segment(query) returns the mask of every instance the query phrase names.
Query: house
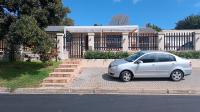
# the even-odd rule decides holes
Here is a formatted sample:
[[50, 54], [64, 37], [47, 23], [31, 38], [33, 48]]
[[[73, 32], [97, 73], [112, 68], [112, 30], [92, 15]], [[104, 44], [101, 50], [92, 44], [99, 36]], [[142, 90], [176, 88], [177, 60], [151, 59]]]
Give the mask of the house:
[[[68, 57], [73, 58], [79, 58], [83, 57], [84, 52], [88, 50], [105, 51], [128, 51], [131, 44], [129, 42], [129, 36], [133, 34], [137, 34], [138, 32], [138, 26], [134, 25], [130, 26], [65, 26], [50, 26], [46, 28], [47, 33], [48, 32], [59, 32], [57, 36], [60, 37], [60, 43], [58, 44], [62, 49], [58, 52], [62, 52], [66, 54], [65, 55], [61, 57], [65, 58], [68, 53]], [[137, 41], [133, 41], [134, 44]], [[137, 37], [133, 38], [136, 40]]]
[[[57, 44], [59, 56], [60, 59], [75, 58], [81, 58], [84, 56], [84, 52], [89, 50], [102, 51], [104, 52], [109, 51], [117, 52], [118, 51], [125, 51], [129, 52], [141, 50], [153, 50], [176, 51], [184, 51], [193, 50], [200, 51], [200, 30], [164, 30], [160, 32], [156, 32], [156, 31], [150, 28], [140, 28], [136, 25], [128, 25], [126, 26], [49, 26], [45, 29], [51, 38], [56, 38], [58, 42]], [[3, 52], [5, 49], [5, 44], [1, 39], [0, 44], [0, 52]], [[23, 50], [26, 51], [26, 49]]]

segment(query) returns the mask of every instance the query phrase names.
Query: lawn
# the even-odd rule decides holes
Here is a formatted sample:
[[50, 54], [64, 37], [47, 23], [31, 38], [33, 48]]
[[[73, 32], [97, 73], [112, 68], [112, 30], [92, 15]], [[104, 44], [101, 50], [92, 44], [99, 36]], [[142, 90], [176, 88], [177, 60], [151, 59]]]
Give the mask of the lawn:
[[12, 89], [10, 90], [13, 90], [17, 88], [32, 87], [38, 87], [44, 78], [46, 78], [50, 72], [52, 72], [54, 68], [56, 68], [59, 64], [61, 62], [51, 62], [50, 64], [46, 64], [41, 62], [11, 62], [13, 63], [7, 62], [0, 62], [0, 87], [7, 87]]

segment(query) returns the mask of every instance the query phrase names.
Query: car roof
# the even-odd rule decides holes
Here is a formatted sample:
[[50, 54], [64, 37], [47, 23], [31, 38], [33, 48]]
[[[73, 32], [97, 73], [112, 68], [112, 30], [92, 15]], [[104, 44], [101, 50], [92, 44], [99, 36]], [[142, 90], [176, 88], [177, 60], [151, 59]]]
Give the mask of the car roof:
[[140, 51], [146, 54], [149, 53], [167, 53], [169, 52], [161, 51]]

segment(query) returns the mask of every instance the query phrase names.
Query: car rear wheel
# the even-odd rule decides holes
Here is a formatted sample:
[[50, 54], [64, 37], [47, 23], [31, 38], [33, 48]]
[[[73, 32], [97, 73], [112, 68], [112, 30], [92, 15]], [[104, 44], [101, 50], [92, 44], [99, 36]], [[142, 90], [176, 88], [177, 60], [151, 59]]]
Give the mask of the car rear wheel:
[[171, 74], [171, 79], [174, 81], [181, 81], [183, 79], [184, 75], [182, 71], [180, 70], [174, 70]]
[[129, 71], [123, 71], [120, 76], [120, 78], [123, 82], [127, 82], [131, 81], [131, 80], [133, 76], [131, 72]]

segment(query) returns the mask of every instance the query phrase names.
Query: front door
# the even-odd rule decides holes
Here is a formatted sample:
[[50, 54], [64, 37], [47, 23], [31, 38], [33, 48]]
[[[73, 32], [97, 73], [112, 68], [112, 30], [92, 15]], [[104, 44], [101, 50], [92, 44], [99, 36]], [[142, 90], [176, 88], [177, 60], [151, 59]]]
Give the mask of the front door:
[[156, 62], [156, 58], [155, 54], [149, 54], [145, 55], [139, 59], [140, 61], [141, 59], [142, 63], [138, 64], [136, 68], [135, 77], [142, 77], [140, 78], [145, 77], [155, 77], [156, 65], [155, 60]]

